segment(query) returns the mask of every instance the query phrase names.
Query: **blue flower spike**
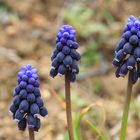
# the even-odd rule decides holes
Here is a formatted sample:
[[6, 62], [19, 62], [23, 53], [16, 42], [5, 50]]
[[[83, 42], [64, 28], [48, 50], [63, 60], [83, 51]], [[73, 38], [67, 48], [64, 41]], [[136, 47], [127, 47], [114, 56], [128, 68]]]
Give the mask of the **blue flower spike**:
[[[71, 92], [70, 87], [70, 82], [75, 82], [76, 78], [76, 76], [79, 72], [78, 61], [79, 61], [81, 56], [77, 50], [78, 46], [79, 46], [76, 40], [76, 32], [71, 25], [65, 25], [61, 27], [58, 33], [56, 40], [56, 47], [52, 55], [51, 59], [52, 63], [51, 65], [50, 76], [54, 78], [55, 77], [58, 75], [59, 76], [65, 76], [65, 89], [66, 111], [67, 121], [69, 137], [70, 140], [74, 140], [74, 137], [72, 127], [73, 129], [71, 110], [71, 100], [70, 96]], [[40, 112], [43, 117], [46, 112], [46, 111], [44, 107], [41, 107], [41, 111]]]
[[[56, 75], [61, 76], [65, 75], [67, 71], [69, 71], [71, 78], [70, 77], [71, 82], [74, 82], [76, 79], [76, 75], [77, 75], [79, 71], [78, 64], [76, 62], [80, 60], [80, 55], [77, 51], [78, 46], [79, 46], [76, 40], [76, 32], [73, 28], [73, 27], [69, 25], [65, 25], [61, 27], [58, 33], [56, 40], [56, 47], [51, 58], [52, 64], [52, 66], [50, 72], [50, 76], [54, 78]], [[74, 67], [76, 68], [73, 68]]]
[[[30, 128], [34, 131], [38, 131], [41, 125], [39, 117], [39, 115], [43, 117], [45, 117], [48, 113], [47, 109], [45, 107], [42, 99], [41, 96], [39, 88], [38, 75], [38, 71], [31, 65], [25, 65], [18, 74], [17, 86], [16, 87], [14, 91], [13, 98], [13, 102], [11, 106], [10, 107], [10, 111], [13, 115], [13, 119], [18, 123], [18, 129], [24, 131], [26, 128], [27, 125], [29, 129]], [[44, 111], [43, 112], [43, 116], [42, 113], [42, 107]]]
[[130, 16], [126, 25], [124, 29], [124, 32], [119, 42], [116, 46], [115, 49], [115, 56], [113, 60], [112, 65], [117, 68], [116, 73], [116, 77], [125, 77], [125, 75], [129, 72], [127, 71], [131, 71], [133, 76], [132, 77], [132, 82], [134, 85], [140, 76], [139, 64], [140, 60], [140, 17], [136, 19], [134, 16]]

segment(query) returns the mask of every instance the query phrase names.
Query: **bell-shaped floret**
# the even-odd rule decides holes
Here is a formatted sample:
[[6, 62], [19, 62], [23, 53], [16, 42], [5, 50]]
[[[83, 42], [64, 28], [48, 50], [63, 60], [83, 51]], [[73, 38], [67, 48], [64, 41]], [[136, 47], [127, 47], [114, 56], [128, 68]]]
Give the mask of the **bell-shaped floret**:
[[127, 62], [127, 67], [130, 71], [131, 70], [134, 68], [136, 61], [134, 56], [132, 54], [130, 57], [129, 55], [129, 59], [128, 57], [126, 64]]
[[73, 60], [71, 56], [69, 55], [67, 55], [63, 61], [64, 65], [67, 67], [71, 66], [73, 62]]
[[21, 101], [19, 95], [16, 95], [13, 100], [13, 102], [15, 106], [19, 106], [19, 105]]
[[115, 74], [118, 79], [120, 76], [120, 70], [121, 66], [120, 66], [116, 69]]
[[135, 84], [138, 79], [138, 74], [135, 67], [134, 67], [131, 73], [131, 79], [133, 84]]
[[125, 38], [122, 38], [116, 46], [115, 49], [116, 53], [117, 52], [122, 49], [125, 43], [127, 42]]
[[22, 119], [24, 115], [22, 115], [24, 114], [19, 111], [21, 110], [17, 110], [14, 116], [14, 120], [18, 122]]
[[118, 51], [116, 55], [115, 60], [119, 62], [123, 60], [125, 58], [125, 54], [124, 54], [123, 50], [119, 50], [121, 51]]
[[117, 61], [119, 60], [113, 59], [112, 64], [114, 67], [118, 67], [120, 64], [121, 63]]
[[138, 46], [136, 49], [135, 47], [134, 53], [134, 57], [135, 57], [137, 62], [140, 62], [140, 48]]
[[59, 62], [57, 58], [55, 58], [52, 62], [52, 68], [55, 69], [59, 66]]
[[44, 106], [40, 108], [40, 115], [43, 117], [45, 117], [48, 113], [47, 109], [46, 109]]
[[79, 53], [74, 49], [71, 49], [70, 56], [71, 54], [71, 58], [72, 57], [78, 61], [79, 61], [81, 57]]
[[27, 122], [26, 118], [22, 118], [18, 123], [18, 126], [19, 130], [24, 131], [26, 128]]
[[63, 64], [61, 64], [58, 68], [58, 75], [60, 76], [64, 75], [67, 69], [65, 65]]
[[120, 69], [119, 73], [120, 77], [124, 77], [128, 72], [126, 61], [120, 68]]
[[37, 118], [36, 118], [31, 114], [29, 114], [28, 117], [28, 128], [32, 129], [35, 128], [37, 120]]
[[36, 124], [34, 128], [35, 129], [33, 130], [38, 132], [39, 128], [40, 130], [41, 124], [40, 119], [38, 118], [36, 118]]
[[77, 62], [78, 61], [73, 61], [71, 68], [72, 66], [72, 72], [78, 74], [79, 72], [79, 68]]
[[30, 113], [35, 117], [37, 117], [39, 113], [39, 108], [37, 104], [36, 103], [32, 103], [34, 104], [31, 104], [30, 109]]
[[11, 113], [15, 114], [18, 108], [18, 107], [13, 104], [9, 107], [11, 108], [9, 109]]
[[71, 82], [75, 82], [76, 78], [76, 74], [71, 72], [69, 76]]
[[50, 71], [50, 75], [53, 79], [58, 73], [58, 70], [56, 69], [51, 69]]

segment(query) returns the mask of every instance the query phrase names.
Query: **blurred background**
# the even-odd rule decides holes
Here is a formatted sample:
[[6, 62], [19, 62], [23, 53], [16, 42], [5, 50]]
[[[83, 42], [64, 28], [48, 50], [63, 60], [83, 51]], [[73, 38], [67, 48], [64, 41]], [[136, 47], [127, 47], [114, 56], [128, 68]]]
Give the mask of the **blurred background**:
[[[98, 136], [100, 132], [106, 140], [118, 140], [119, 136], [122, 111], [124, 103], [124, 95], [128, 77], [117, 79], [114, 74], [115, 70], [112, 66], [111, 63], [114, 56], [114, 46], [119, 40], [123, 32], [123, 28], [127, 21], [127, 18], [131, 15], [138, 17], [140, 12], [140, 0], [55, 0], [57, 1], [49, 0], [0, 0], [0, 80], [0, 140], [23, 140], [28, 139], [28, 132], [20, 132], [17, 127], [16, 123], [12, 120], [12, 116], [9, 112], [9, 107], [12, 101], [12, 93], [16, 84], [17, 74], [21, 67], [27, 64], [32, 64], [39, 70], [39, 74], [41, 86], [40, 88], [43, 96], [46, 107], [48, 108], [49, 114], [47, 118], [41, 118], [42, 126], [40, 130], [36, 135], [36, 140], [68, 140], [66, 127], [64, 88], [64, 78], [58, 78], [53, 79], [49, 77], [49, 72], [51, 65], [50, 59], [55, 45], [55, 39], [59, 28], [64, 24], [69, 24], [73, 26], [77, 32], [77, 39], [80, 45], [78, 50], [82, 56], [79, 63], [80, 69], [80, 73], [77, 78], [76, 82], [71, 84], [72, 92], [72, 104], [75, 135], [81, 135], [81, 138], [77, 139], [75, 140], [100, 140]], [[134, 87], [130, 113], [127, 132], [127, 140], [140, 140], [140, 98], [139, 94], [140, 90], [139, 82]], [[97, 129], [97, 131], [91, 127], [87, 121], [88, 119]], [[85, 108], [89, 106], [91, 107], [85, 111]]]

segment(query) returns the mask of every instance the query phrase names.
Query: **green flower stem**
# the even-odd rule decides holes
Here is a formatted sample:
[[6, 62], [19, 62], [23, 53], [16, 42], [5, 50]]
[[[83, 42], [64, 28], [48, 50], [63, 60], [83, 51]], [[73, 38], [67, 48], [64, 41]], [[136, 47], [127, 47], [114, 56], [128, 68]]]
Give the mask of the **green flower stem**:
[[28, 131], [29, 129], [29, 140], [35, 140], [34, 131], [33, 130], [29, 128]]
[[69, 72], [68, 70], [67, 73], [65, 75], [65, 90], [66, 104], [66, 109], [67, 123], [69, 135], [69, 140], [74, 140], [73, 128], [72, 121], [71, 105], [71, 98], [70, 87]]
[[126, 134], [127, 124], [129, 111], [130, 105], [131, 96], [132, 90], [132, 84], [133, 86], [131, 79], [131, 72], [129, 72], [128, 81], [126, 92], [126, 96], [124, 109], [123, 114], [121, 128], [120, 136], [120, 140], [126, 140]]

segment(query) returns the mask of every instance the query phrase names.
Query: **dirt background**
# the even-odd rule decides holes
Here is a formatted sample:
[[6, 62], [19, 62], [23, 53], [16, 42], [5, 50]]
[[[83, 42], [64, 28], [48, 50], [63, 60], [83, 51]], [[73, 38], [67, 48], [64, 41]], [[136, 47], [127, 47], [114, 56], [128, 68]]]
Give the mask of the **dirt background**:
[[[64, 78], [60, 78], [58, 77], [54, 79], [50, 78], [49, 73], [51, 63], [50, 60], [51, 55], [55, 46], [55, 38], [60, 26], [69, 22], [64, 19], [63, 14], [69, 5], [73, 6], [78, 3], [83, 5], [98, 13], [92, 21], [94, 23], [99, 22], [106, 25], [109, 38], [102, 43], [102, 47], [97, 52], [105, 58], [97, 63], [84, 68], [84, 72], [80, 72], [78, 79], [75, 83], [71, 84], [72, 92], [72, 106], [74, 115], [85, 107], [93, 103], [96, 104], [100, 104], [101, 108], [106, 111], [102, 112], [106, 116], [101, 129], [107, 135], [109, 140], [118, 140], [119, 136], [121, 118], [124, 100], [124, 94], [127, 81], [127, 76], [124, 80], [123, 78], [117, 79], [114, 74], [114, 68], [112, 68], [111, 63], [114, 56], [114, 47], [121, 35], [123, 27], [125, 24], [129, 15], [134, 15], [138, 17], [140, 12], [140, 0], [104, 0], [82, 1], [69, 1], [59, 0], [55, 1], [51, 0], [6, 0], [4, 1], [0, 1], [0, 7], [6, 7], [6, 12], [0, 11], [0, 87], [0, 140], [23, 140], [28, 139], [28, 132], [20, 132], [17, 127], [16, 123], [12, 120], [12, 116], [9, 112], [9, 107], [12, 101], [12, 92], [16, 84], [17, 73], [21, 67], [27, 64], [33, 64], [39, 71], [40, 82], [41, 87], [40, 87], [45, 104], [49, 112], [48, 118], [41, 118], [42, 126], [40, 130], [36, 135], [36, 140], [63, 140], [66, 132], [66, 123], [65, 110], [63, 109], [64, 97]], [[127, 134], [127, 140], [140, 140], [140, 121], [139, 117], [140, 107], [140, 100], [139, 93], [140, 89], [138, 81], [133, 90], [135, 107], [132, 102], [130, 113]], [[86, 50], [86, 43], [91, 37], [99, 43], [100, 34], [93, 32], [90, 37], [82, 37], [78, 31], [79, 52], [82, 54], [83, 50]], [[83, 140], [94, 140], [96, 137], [87, 125], [84, 120], [81, 123], [81, 128]], [[108, 22], [106, 18], [103, 16], [104, 9], [107, 9], [113, 18], [113, 22]], [[100, 127], [100, 121], [101, 113], [100, 117], [89, 117], [96, 123], [97, 127]], [[98, 108], [95, 114], [100, 112], [100, 107]], [[76, 25], [75, 30], [80, 30]], [[93, 87], [95, 86], [97, 90]]]

